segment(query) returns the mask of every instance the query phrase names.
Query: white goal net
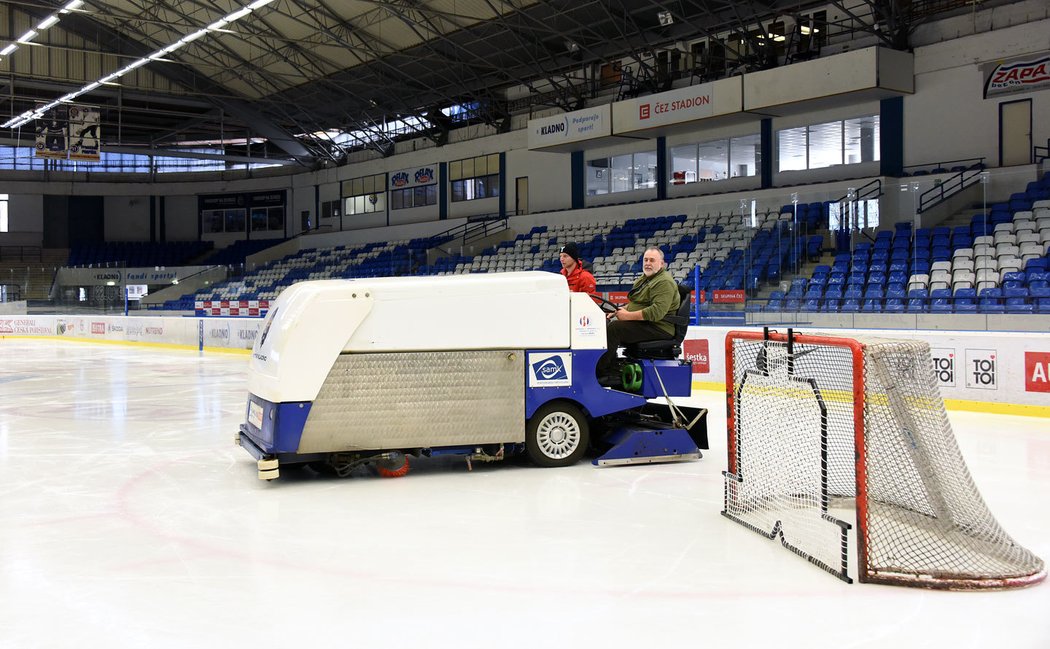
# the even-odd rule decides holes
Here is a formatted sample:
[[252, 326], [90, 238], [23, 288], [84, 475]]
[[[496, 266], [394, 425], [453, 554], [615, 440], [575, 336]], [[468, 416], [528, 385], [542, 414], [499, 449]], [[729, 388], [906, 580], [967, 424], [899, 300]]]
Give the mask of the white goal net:
[[857, 569], [860, 581], [954, 589], [1015, 587], [1036, 583], [1045, 577], [1044, 563], [1005, 533], [980, 496], [957, 445], [937, 387], [928, 345], [922, 341], [848, 338], [733, 331], [727, 337], [727, 397], [729, 469], [726, 473], [724, 515], [769, 538], [777, 538], [792, 551], [844, 580], [851, 581], [848, 569], [850, 529], [855, 526]]

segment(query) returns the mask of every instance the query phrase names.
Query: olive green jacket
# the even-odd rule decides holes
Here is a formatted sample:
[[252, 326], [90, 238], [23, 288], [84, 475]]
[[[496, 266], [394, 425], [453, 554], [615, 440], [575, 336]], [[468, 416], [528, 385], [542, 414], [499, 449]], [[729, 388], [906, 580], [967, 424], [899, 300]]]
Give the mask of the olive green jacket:
[[662, 321], [666, 315], [676, 313], [681, 301], [677, 283], [664, 268], [650, 277], [643, 275], [635, 281], [632, 289], [629, 293], [627, 310], [632, 312], [641, 310], [645, 321], [651, 322], [669, 335], [674, 336], [674, 324]]

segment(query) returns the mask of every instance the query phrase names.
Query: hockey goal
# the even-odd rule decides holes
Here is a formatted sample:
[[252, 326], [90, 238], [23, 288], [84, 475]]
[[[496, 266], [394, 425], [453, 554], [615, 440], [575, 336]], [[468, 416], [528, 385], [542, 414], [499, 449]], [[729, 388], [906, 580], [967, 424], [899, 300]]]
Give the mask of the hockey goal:
[[725, 473], [724, 515], [771, 539], [778, 537], [787, 548], [849, 583], [850, 531], [856, 525], [856, 569], [860, 581], [948, 589], [1005, 588], [1034, 584], [1045, 578], [1045, 563], [1007, 535], [981, 498], [955, 440], [936, 383], [928, 344], [918, 341], [791, 334], [768, 332], [730, 332], [726, 339], [728, 469]]

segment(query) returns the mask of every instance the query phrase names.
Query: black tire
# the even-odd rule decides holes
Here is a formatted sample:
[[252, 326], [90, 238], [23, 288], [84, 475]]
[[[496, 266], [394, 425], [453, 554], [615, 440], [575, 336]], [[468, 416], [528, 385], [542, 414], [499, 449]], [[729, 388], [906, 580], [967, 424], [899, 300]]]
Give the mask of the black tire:
[[527, 454], [534, 463], [543, 467], [560, 467], [573, 465], [583, 456], [587, 449], [589, 441], [589, 423], [579, 407], [569, 402], [555, 401], [546, 404], [539, 408], [527, 422], [526, 433], [526, 446]]

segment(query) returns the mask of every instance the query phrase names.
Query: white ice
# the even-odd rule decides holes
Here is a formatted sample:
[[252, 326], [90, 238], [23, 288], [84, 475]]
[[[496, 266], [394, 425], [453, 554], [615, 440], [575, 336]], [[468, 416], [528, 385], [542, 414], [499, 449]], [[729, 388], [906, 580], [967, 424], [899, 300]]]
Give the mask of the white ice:
[[[708, 408], [712, 447], [699, 462], [598, 468], [586, 463], [563, 469], [541, 469], [513, 463], [467, 466], [451, 459], [417, 462], [407, 477], [338, 479], [291, 471], [270, 484], [257, 479], [255, 461], [233, 441], [245, 413], [247, 361], [245, 356], [0, 338], [0, 649], [280, 647], [741, 647], [1050, 648], [1050, 583], [1016, 591], [950, 592], [844, 583], [721, 516], [725, 454], [724, 397], [707, 391], [693, 399]], [[969, 467], [991, 509], [1011, 536], [1043, 558], [1050, 559], [1050, 423], [1046, 419], [953, 412], [950, 417]]]

